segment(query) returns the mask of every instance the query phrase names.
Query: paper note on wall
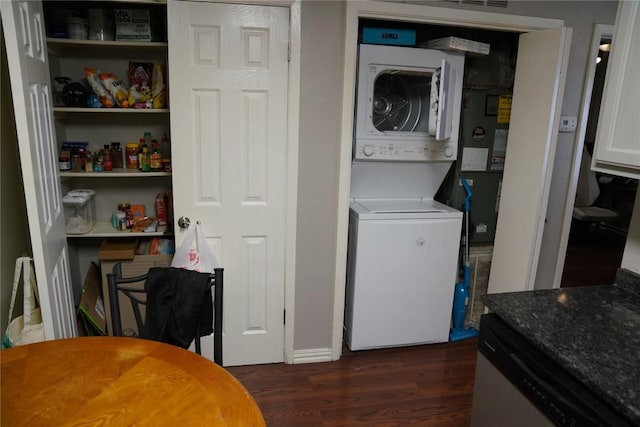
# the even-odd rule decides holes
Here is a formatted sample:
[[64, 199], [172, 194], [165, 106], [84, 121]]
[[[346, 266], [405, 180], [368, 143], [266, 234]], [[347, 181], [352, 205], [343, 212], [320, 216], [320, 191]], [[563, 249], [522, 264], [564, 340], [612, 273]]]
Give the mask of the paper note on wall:
[[485, 171], [487, 163], [488, 155], [488, 148], [480, 148], [464, 147], [463, 152], [462, 158], [461, 171]]

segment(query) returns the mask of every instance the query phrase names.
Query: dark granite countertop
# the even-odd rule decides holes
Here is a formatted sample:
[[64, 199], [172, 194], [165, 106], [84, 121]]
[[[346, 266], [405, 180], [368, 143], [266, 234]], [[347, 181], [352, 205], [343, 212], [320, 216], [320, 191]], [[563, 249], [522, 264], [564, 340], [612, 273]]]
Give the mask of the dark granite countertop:
[[633, 422], [640, 425], [640, 296], [614, 284], [601, 286], [580, 287], [486, 295], [483, 301], [488, 308], [554, 360], [588, 388]]

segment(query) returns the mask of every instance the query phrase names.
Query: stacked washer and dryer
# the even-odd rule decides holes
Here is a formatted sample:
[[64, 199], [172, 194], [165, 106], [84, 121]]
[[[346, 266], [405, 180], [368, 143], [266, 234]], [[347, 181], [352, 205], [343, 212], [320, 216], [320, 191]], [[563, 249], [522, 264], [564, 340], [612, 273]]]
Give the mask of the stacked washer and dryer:
[[433, 199], [457, 155], [464, 61], [464, 54], [417, 48], [361, 44], [359, 54], [356, 123], [352, 169], [347, 279], [345, 307], [345, 340], [350, 350], [357, 350], [442, 342], [448, 341], [454, 289], [457, 277], [462, 216], [460, 212]]

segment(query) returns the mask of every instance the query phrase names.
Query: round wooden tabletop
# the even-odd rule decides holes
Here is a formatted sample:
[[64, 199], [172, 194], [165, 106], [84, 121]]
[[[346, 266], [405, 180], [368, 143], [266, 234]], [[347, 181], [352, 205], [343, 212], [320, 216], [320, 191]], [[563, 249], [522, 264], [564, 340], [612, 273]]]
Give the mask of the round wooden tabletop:
[[233, 426], [266, 426], [263, 417], [253, 398], [241, 384], [223, 368], [196, 354], [180, 348], [158, 342], [132, 338], [102, 337], [83, 337], [45, 342], [12, 348], [1, 352], [1, 425], [13, 426], [96, 425], [128, 426], [134, 425]]

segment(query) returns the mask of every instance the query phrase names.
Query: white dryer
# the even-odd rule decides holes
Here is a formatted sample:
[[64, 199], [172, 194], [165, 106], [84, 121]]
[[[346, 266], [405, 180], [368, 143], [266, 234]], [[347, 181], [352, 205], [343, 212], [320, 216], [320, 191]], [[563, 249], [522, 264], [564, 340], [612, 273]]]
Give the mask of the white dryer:
[[457, 266], [462, 213], [431, 199], [357, 199], [351, 202], [349, 232], [349, 251], [345, 317], [345, 340], [350, 350], [358, 350], [448, 341], [454, 288], [457, 275]]

